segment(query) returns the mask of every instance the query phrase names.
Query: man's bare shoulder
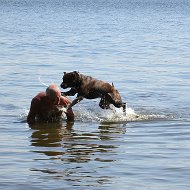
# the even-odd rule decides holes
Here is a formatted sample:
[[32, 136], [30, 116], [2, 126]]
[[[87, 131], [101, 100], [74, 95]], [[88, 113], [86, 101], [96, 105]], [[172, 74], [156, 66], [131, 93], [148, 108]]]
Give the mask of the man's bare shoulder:
[[46, 96], [45, 92], [41, 92], [37, 94], [32, 100], [32, 102], [36, 102], [36, 103], [42, 100], [42, 98], [43, 100], [45, 96], [46, 98]]
[[46, 96], [46, 93], [45, 92], [41, 92], [39, 93], [33, 98], [38, 99]]
[[71, 100], [65, 96], [61, 96], [60, 100], [62, 104], [70, 104], [71, 102]]

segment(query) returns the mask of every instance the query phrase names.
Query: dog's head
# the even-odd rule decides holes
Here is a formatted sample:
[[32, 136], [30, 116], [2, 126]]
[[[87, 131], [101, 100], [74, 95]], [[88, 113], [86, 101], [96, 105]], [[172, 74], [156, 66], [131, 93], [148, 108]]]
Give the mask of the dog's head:
[[63, 81], [60, 86], [61, 86], [61, 88], [65, 89], [71, 87], [76, 87], [79, 82], [79, 72], [75, 71], [71, 72], [68, 73], [64, 72], [63, 79], [62, 77]]

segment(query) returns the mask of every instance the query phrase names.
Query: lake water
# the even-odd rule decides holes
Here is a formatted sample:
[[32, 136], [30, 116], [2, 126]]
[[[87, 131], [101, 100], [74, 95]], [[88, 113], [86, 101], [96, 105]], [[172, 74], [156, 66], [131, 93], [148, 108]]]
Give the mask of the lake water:
[[[189, 190], [190, 186], [189, 178], [190, 174], [190, 0], [184, 0], [51, 0], [0, 0], [0, 79], [1, 83], [0, 102], [0, 188], [8, 190], [44, 189], [59, 190], [79, 189], [106, 190], [148, 190]], [[67, 123], [64, 119], [58, 123], [37, 124], [31, 128], [26, 122], [26, 118], [32, 97], [46, 88], [40, 81], [49, 84], [53, 82], [59, 85], [62, 81], [63, 71], [69, 72], [74, 70], [114, 84], [121, 94], [123, 100], [127, 102], [127, 116], [122, 116], [122, 110], [118, 109], [103, 111], [98, 106], [98, 100], [84, 100], [73, 108], [76, 118], [72, 125]]]

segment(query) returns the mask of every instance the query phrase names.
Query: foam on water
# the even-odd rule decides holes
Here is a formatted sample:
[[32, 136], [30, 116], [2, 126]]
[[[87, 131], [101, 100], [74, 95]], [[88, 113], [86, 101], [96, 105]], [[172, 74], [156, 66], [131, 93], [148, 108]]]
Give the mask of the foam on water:
[[[138, 111], [138, 113], [133, 109], [132, 108], [127, 106], [126, 109], [126, 113], [124, 113], [122, 108], [116, 108], [112, 105], [111, 104], [111, 109], [104, 110], [96, 106], [92, 107], [93, 106], [89, 106], [79, 105], [74, 108], [73, 109], [75, 116], [75, 121], [84, 122], [112, 122], [116, 123], [131, 122], [139, 121], [158, 120], [173, 119], [174, 117], [173, 115], [164, 113], [151, 113], [143, 111]], [[26, 120], [29, 110], [25, 109], [20, 115], [20, 117], [22, 121], [26, 121]], [[59, 109], [63, 111], [62, 118], [65, 122], [67, 116], [63, 113], [66, 111], [66, 108], [62, 107]]]
[[125, 122], [139, 121], [156, 120], [161, 120], [168, 119], [172, 117], [174, 117], [166, 114], [146, 113], [135, 113], [137, 112], [133, 109], [129, 107], [126, 107], [126, 113], [123, 113], [123, 109], [121, 108], [116, 108], [113, 106], [111, 106], [111, 109], [105, 110], [95, 107], [94, 108], [80, 107], [79, 108], [75, 113], [75, 117], [77, 121], [90, 122], [88, 121], [94, 122], [98, 122], [96, 121], [103, 122], [114, 122], [118, 123]]

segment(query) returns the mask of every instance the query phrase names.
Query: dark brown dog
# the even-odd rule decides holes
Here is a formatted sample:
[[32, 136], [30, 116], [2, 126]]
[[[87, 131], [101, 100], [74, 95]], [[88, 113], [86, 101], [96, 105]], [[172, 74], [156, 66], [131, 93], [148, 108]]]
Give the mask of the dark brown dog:
[[84, 98], [89, 99], [101, 98], [99, 105], [102, 109], [106, 109], [110, 108], [109, 105], [112, 104], [116, 107], [118, 108], [123, 107], [124, 113], [126, 108], [126, 103], [123, 103], [120, 95], [113, 85], [114, 84], [110, 85], [109, 83], [90, 77], [92, 76], [87, 76], [75, 71], [68, 73], [64, 72], [63, 79], [63, 81], [60, 86], [64, 89], [68, 88], [72, 88], [68, 91], [62, 93], [62, 95], [69, 96], [74, 96], [77, 92], [77, 97], [73, 101], [68, 107], [69, 108], [73, 106], [79, 102]]

